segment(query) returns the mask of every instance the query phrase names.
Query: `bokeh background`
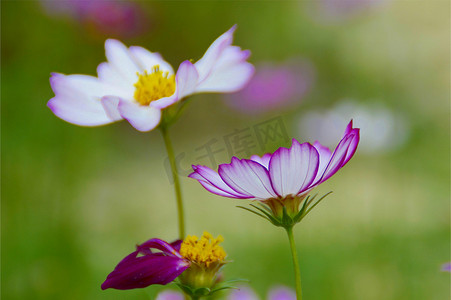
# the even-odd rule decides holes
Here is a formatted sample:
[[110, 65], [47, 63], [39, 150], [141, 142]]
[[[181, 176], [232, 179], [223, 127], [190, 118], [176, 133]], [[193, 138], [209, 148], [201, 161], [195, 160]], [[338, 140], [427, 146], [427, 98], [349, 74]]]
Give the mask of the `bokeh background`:
[[[129, 291], [100, 290], [100, 285], [119, 260], [134, 249], [134, 245], [153, 237], [171, 240], [177, 236], [175, 204], [172, 186], [166, 171], [164, 145], [159, 131], [140, 133], [124, 122], [96, 128], [77, 127], [55, 117], [45, 104], [53, 95], [48, 81], [50, 72], [95, 75], [96, 65], [105, 60], [103, 44], [107, 37], [119, 38], [128, 45], [139, 45], [160, 53], [175, 67], [185, 59], [198, 59], [215, 38], [237, 23], [235, 44], [252, 51], [251, 61], [257, 66], [256, 81], [246, 91], [233, 95], [196, 95], [171, 133], [177, 153], [183, 158], [179, 166], [186, 207], [188, 233], [200, 235], [204, 229], [225, 236], [224, 246], [232, 262], [224, 270], [228, 278], [248, 278], [252, 287], [264, 300], [268, 289], [275, 284], [294, 286], [290, 253], [284, 232], [261, 219], [235, 207], [249, 202], [217, 197], [207, 192], [195, 181], [185, 177], [191, 163], [210, 165], [229, 162], [231, 153], [244, 158], [247, 152], [262, 154], [290, 144], [286, 137], [313, 141], [317, 139], [334, 148], [350, 118], [361, 128], [361, 147], [349, 164], [330, 180], [316, 189], [319, 194], [335, 191], [294, 230], [301, 262], [305, 299], [378, 300], [450, 299], [449, 274], [440, 271], [441, 264], [450, 261], [450, 112], [449, 108], [450, 56], [450, 5], [448, 1], [319, 0], [315, 1], [159, 1], [133, 2], [29, 1], [1, 1], [2, 31], [1, 75], [2, 120], [2, 299], [152, 299], [161, 286]], [[285, 134], [270, 136], [262, 146], [255, 134], [256, 126], [276, 121]], [[233, 133], [237, 142], [245, 135], [248, 142], [227, 145], [226, 140]], [[205, 156], [205, 144], [217, 150], [213, 160]]]

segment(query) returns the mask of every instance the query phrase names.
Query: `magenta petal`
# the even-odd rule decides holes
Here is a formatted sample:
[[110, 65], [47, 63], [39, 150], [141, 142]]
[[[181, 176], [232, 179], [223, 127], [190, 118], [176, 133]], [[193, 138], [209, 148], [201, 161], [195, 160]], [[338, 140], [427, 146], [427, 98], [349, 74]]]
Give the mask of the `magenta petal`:
[[316, 178], [315, 177], [315, 182], [317, 182], [322, 176], [323, 175], [326, 168], [329, 163], [332, 153], [328, 147], [322, 145], [317, 141], [315, 141], [313, 145], [316, 149], [318, 151], [319, 157], [319, 165]]
[[183, 241], [184, 240], [175, 240], [174, 242], [170, 243], [171, 247], [172, 247], [178, 252], [180, 252], [181, 245]]
[[321, 180], [317, 183], [321, 183], [325, 181], [333, 175], [343, 166], [343, 162], [346, 157], [346, 154], [350, 144], [351, 140], [349, 137], [345, 137], [339, 144], [332, 155], [328, 165], [325, 170], [323, 176], [322, 174]]
[[353, 120], [351, 120], [348, 124], [346, 128], [345, 127], [345, 131], [343, 137], [343, 138], [349, 134], [353, 129]]
[[167, 254], [173, 255], [179, 258], [183, 258], [182, 257], [176, 249], [170, 244], [160, 239], [155, 238], [147, 241], [137, 246], [138, 251], [142, 252], [144, 250], [150, 248], [156, 249], [161, 251]]
[[261, 164], [263, 166], [268, 170], [269, 170], [269, 163], [272, 156], [272, 154], [270, 153], [266, 153], [261, 157], [257, 155], [253, 155], [249, 158], [252, 160], [256, 162]]
[[156, 255], [148, 255], [137, 257], [139, 251], [135, 251], [122, 260], [116, 267], [107, 277], [107, 278], [100, 288], [105, 289], [111, 288], [123, 290], [138, 288], [143, 288], [153, 284], [158, 284], [165, 285], [171, 282], [187, 269], [189, 266], [189, 262], [181, 258], [172, 256]]
[[314, 185], [320, 184], [328, 179], [332, 176], [350, 160], [354, 154], [357, 148], [359, 141], [359, 129], [353, 129], [349, 127], [352, 126], [352, 120], [344, 132], [346, 133], [335, 149], [325, 170], [321, 177], [315, 181]]
[[290, 149], [284, 148], [280, 148], [272, 155], [269, 166], [269, 171], [274, 190], [281, 196], [295, 195], [308, 189], [315, 178], [317, 174], [319, 162], [319, 156], [317, 150], [313, 146], [308, 143], [301, 144], [294, 139]]
[[219, 166], [218, 172], [225, 183], [238, 193], [257, 199], [265, 199], [275, 197], [277, 196], [272, 187], [268, 171], [265, 167], [255, 161], [243, 159], [241, 160], [233, 156], [231, 164], [223, 164]]
[[360, 129], [353, 129], [350, 134], [351, 135], [353, 135], [353, 137], [348, 149], [346, 156], [343, 162], [343, 165], [345, 165], [352, 157], [357, 149], [360, 139], [360, 135], [359, 133]]
[[219, 175], [217, 172], [205, 166], [197, 165], [199, 166], [193, 166], [194, 172], [188, 177], [198, 180], [204, 188], [211, 192], [221, 196], [232, 198], [237, 198], [241, 199], [245, 198], [249, 198], [249, 196], [239, 193], [234, 190], [227, 185]]
[[[235, 195], [226, 192], [216, 187], [206, 180], [200, 175], [196, 172], [192, 172], [188, 177], [198, 180], [199, 183], [208, 191], [214, 194], [225, 197], [232, 198], [240, 198], [238, 197], [233, 196]], [[250, 197], [246, 197], [244, 198], [248, 198]]]

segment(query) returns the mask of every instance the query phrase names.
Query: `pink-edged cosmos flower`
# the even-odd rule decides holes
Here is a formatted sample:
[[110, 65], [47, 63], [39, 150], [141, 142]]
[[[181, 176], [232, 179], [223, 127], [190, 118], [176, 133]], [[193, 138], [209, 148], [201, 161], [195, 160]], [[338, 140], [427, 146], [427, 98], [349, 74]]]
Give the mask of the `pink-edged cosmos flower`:
[[97, 69], [98, 76], [52, 74], [50, 82], [55, 95], [48, 103], [49, 108], [60, 118], [70, 123], [83, 126], [100, 126], [124, 119], [139, 131], [149, 131], [155, 128], [160, 122], [162, 110], [190, 95], [205, 92], [234, 92], [242, 88], [252, 76], [254, 68], [247, 60], [250, 55], [250, 51], [241, 49], [237, 46], [231, 46], [236, 25], [232, 28], [215, 40], [207, 50], [203, 57], [193, 64], [188, 60], [181, 63], [176, 73], [168, 62], [164, 61], [160, 54], [151, 52], [141, 47], [133, 46], [128, 48], [119, 41], [110, 39], [105, 42], [105, 49], [107, 61], [100, 64]]
[[272, 154], [266, 154], [261, 157], [255, 155], [248, 159], [240, 159], [233, 157], [231, 163], [220, 165], [217, 172], [205, 166], [197, 165], [193, 166], [194, 172], [188, 176], [195, 179], [205, 188], [212, 193], [222, 196], [232, 198], [258, 200], [270, 207], [276, 217], [281, 217], [284, 207], [293, 216], [297, 211], [299, 204], [311, 190], [331, 177], [351, 159], [357, 148], [359, 141], [359, 128], [352, 128], [352, 120], [347, 126], [343, 137], [333, 152], [317, 141], [312, 145], [308, 143], [300, 144], [297, 140], [293, 139], [292, 145], [289, 149], [281, 147]]
[[124, 258], [107, 277], [101, 286], [102, 290], [110, 288], [122, 290], [142, 288], [155, 284], [165, 285], [173, 281], [178, 277], [182, 284], [190, 288], [211, 288], [217, 278], [217, 274], [225, 262], [226, 253], [219, 244], [224, 240], [220, 235], [216, 239], [206, 231], [200, 238], [193, 236], [187, 236], [183, 241], [179, 240], [172, 243], [167, 242], [157, 238], [151, 239], [142, 244], [137, 246], [136, 250]]

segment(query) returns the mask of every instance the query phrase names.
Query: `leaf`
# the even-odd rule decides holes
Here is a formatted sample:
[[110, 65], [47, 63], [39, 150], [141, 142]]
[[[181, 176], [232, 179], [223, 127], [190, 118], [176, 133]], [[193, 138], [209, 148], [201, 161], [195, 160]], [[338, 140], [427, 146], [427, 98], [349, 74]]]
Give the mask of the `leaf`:
[[197, 296], [206, 296], [210, 294], [211, 292], [211, 290], [210, 289], [205, 287], [200, 287], [202, 288], [198, 288], [194, 290], [194, 295]]
[[293, 219], [294, 222], [297, 223], [301, 221], [304, 215], [304, 213], [307, 207], [310, 200], [310, 195], [308, 195], [303, 204], [300, 210], [295, 216]]
[[271, 222], [272, 221], [263, 215], [248, 208], [241, 206], [236, 206], [239, 208], [246, 210], [259, 216]]
[[257, 209], [267, 216], [267, 218], [271, 220], [274, 224], [275, 221], [275, 223], [279, 223], [279, 219], [278, 221], [274, 216], [260, 208], [252, 204], [249, 204], [256, 209]]

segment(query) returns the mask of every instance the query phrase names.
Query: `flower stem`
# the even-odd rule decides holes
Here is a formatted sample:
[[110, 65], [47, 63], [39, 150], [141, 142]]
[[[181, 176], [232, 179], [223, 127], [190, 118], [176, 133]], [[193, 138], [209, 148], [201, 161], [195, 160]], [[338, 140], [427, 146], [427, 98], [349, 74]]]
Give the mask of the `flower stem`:
[[302, 300], [302, 296], [301, 277], [298, 258], [298, 257], [294, 239], [293, 232], [293, 227], [287, 227], [285, 228], [287, 233], [290, 245], [293, 262], [294, 267], [295, 275], [296, 290], [297, 300]]
[[174, 183], [178, 215], [179, 234], [179, 238], [183, 240], [185, 236], [184, 210], [183, 205], [181, 190], [180, 183], [178, 176], [176, 163], [175, 161], [175, 157], [172, 145], [169, 135], [168, 128], [165, 126], [160, 126], [160, 127], [165, 144], [166, 149], [168, 156], [171, 168], [172, 175]]

